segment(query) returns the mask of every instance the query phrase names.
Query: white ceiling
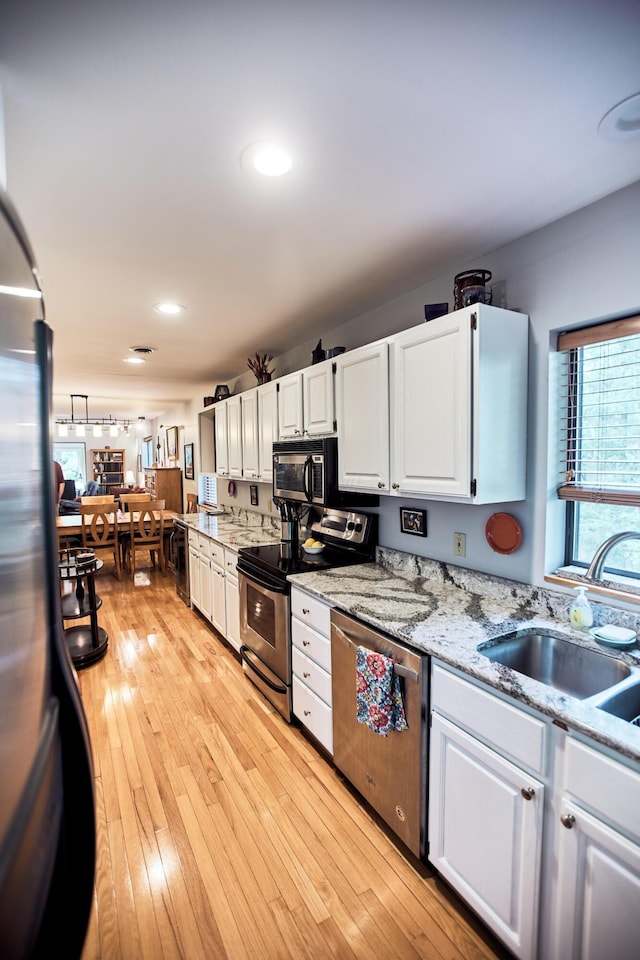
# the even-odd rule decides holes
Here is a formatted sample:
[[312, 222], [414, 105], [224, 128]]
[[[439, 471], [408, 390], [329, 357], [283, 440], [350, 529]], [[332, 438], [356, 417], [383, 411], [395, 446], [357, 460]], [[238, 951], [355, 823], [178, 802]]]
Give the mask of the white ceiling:
[[[635, 0], [219, 0], [4, 0], [0, 6], [0, 79], [4, 104], [7, 188], [25, 223], [43, 276], [47, 316], [54, 329], [56, 413], [69, 413], [71, 393], [88, 394], [92, 416], [154, 416], [192, 394], [194, 382], [213, 386], [245, 371], [247, 356], [257, 350], [278, 354], [436, 276], [455, 258], [465, 270], [475, 257], [639, 179], [640, 142], [608, 142], [596, 133], [600, 118], [615, 104], [640, 90], [640, 4]], [[292, 172], [278, 180], [249, 174], [239, 162], [246, 145], [273, 137], [289, 143], [295, 157]], [[159, 319], [151, 306], [162, 299], [174, 299], [188, 307], [181, 320]], [[132, 368], [121, 361], [135, 343], [158, 347], [147, 364]]]

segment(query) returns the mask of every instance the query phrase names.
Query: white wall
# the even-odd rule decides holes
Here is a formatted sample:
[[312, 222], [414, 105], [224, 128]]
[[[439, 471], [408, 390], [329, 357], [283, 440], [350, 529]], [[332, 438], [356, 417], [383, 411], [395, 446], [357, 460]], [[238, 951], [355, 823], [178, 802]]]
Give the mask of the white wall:
[[[527, 499], [520, 503], [480, 506], [380, 498], [380, 544], [525, 582], [542, 584], [544, 574], [562, 561], [563, 510], [555, 496], [554, 464], [550, 464], [548, 415], [550, 346], [554, 348], [556, 332], [602, 319], [640, 312], [640, 180], [633, 185], [500, 249], [476, 257], [470, 262], [453, 264], [447, 273], [406, 294], [321, 335], [324, 348], [341, 345], [349, 349], [423, 322], [425, 303], [448, 301], [452, 309], [454, 274], [474, 266], [492, 270], [492, 283], [503, 282], [507, 307], [529, 314], [530, 334]], [[494, 553], [485, 541], [484, 530], [488, 517], [497, 510], [513, 513], [523, 528], [523, 542], [518, 552], [506, 557]], [[424, 539], [400, 533], [399, 507], [403, 505], [427, 507], [428, 536]], [[274, 360], [276, 377], [308, 365], [319, 336]], [[215, 384], [197, 387], [183, 433], [197, 442], [197, 411], [202, 408], [202, 397], [213, 392]], [[466, 532], [467, 555], [463, 562], [453, 557], [453, 532]], [[240, 371], [237, 379], [229, 384], [233, 393], [256, 384], [251, 372]]]

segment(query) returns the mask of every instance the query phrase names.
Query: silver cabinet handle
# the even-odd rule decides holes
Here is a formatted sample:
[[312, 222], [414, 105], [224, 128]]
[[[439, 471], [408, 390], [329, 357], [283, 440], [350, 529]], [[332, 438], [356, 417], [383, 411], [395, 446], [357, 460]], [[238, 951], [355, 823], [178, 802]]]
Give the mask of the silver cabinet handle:
[[534, 788], [530, 787], [522, 787], [521, 790], [521, 794], [524, 799], [528, 801], [532, 800], [535, 796], [535, 792]]
[[572, 829], [575, 823], [575, 817], [571, 814], [564, 814], [560, 816], [560, 820], [563, 826], [568, 829]]

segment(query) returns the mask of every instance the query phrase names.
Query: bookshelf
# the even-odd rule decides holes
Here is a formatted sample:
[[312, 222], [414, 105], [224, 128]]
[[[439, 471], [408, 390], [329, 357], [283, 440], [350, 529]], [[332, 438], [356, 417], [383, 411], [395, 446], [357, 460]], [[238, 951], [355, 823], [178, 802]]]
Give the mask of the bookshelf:
[[91, 449], [92, 479], [105, 488], [106, 493], [110, 493], [112, 488], [124, 487], [126, 464], [124, 449], [107, 448]]

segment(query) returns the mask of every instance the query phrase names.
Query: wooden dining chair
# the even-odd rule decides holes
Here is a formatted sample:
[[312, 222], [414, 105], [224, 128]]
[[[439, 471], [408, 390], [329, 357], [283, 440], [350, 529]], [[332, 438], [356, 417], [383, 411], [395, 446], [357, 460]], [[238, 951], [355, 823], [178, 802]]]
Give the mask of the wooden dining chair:
[[92, 496], [80, 496], [80, 504], [91, 504], [98, 505], [114, 503], [115, 501], [114, 495], [96, 495]]
[[150, 493], [132, 493], [128, 494], [120, 494], [119, 499], [123, 512], [127, 512], [131, 509], [130, 504], [135, 504], [145, 502], [150, 502], [152, 498]]
[[81, 521], [82, 544], [85, 549], [96, 552], [107, 550], [111, 551], [114, 561], [116, 579], [121, 579], [120, 551], [117, 526], [117, 508], [112, 497], [110, 503], [80, 503], [79, 510]]
[[137, 561], [137, 555], [141, 552], [149, 551], [152, 567], [155, 567], [156, 559], [161, 572], [165, 577], [166, 571], [164, 548], [164, 518], [165, 500], [142, 502], [135, 504], [135, 510], [129, 510], [129, 536], [127, 549], [128, 563], [128, 569], [133, 580], [135, 576]]
[[193, 513], [197, 513], [197, 495], [193, 493], [186, 493], [187, 509], [187, 514]]

